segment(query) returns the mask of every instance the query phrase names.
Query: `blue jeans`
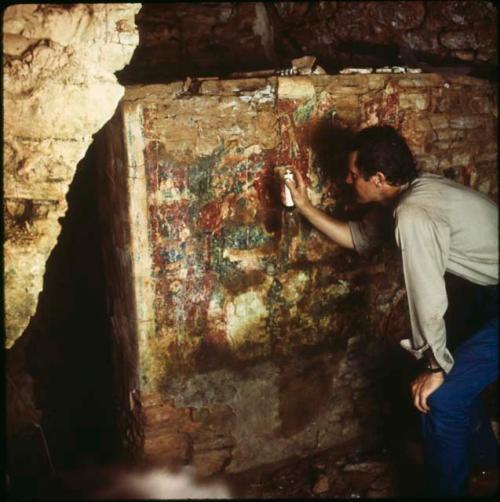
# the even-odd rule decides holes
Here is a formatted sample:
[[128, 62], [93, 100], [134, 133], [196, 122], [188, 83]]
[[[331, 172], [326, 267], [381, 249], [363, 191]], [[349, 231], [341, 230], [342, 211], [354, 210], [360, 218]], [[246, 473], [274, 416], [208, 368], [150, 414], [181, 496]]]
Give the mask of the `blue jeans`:
[[498, 378], [498, 342], [497, 287], [480, 288], [474, 304], [481, 305], [483, 321], [471, 336], [457, 347], [453, 353], [455, 364], [441, 386], [429, 396], [428, 403], [431, 409], [427, 414], [421, 413], [425, 463], [428, 477], [430, 494], [434, 496], [466, 496], [470, 470], [473, 465], [484, 467], [494, 467], [498, 465], [498, 448], [489, 419], [484, 409], [480, 394], [483, 389]]

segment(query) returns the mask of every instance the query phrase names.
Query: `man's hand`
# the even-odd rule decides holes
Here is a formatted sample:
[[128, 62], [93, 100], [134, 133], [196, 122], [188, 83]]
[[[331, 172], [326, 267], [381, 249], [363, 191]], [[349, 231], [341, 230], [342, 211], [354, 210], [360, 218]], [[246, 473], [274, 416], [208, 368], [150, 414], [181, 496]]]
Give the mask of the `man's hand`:
[[427, 400], [430, 395], [441, 386], [444, 381], [444, 373], [442, 372], [433, 373], [429, 372], [423, 372], [410, 384], [414, 404], [418, 410], [426, 414], [430, 409], [427, 403]]
[[354, 249], [354, 244], [350, 227], [348, 222], [339, 220], [330, 216], [326, 213], [313, 205], [308, 197], [306, 185], [302, 176], [296, 169], [292, 169], [295, 181], [285, 181], [287, 187], [290, 189], [291, 195], [299, 213], [303, 216], [315, 227], [339, 245], [350, 249]]
[[285, 181], [285, 183], [290, 190], [293, 200], [296, 206], [301, 213], [310, 206], [312, 206], [309, 198], [307, 194], [307, 190], [306, 185], [302, 176], [298, 170], [293, 169], [294, 179], [296, 180], [296, 184], [292, 181]]

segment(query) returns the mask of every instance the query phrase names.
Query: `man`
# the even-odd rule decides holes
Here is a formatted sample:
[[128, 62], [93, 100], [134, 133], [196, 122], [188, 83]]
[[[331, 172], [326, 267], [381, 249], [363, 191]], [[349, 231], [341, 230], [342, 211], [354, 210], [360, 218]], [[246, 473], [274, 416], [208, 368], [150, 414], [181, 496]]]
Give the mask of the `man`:
[[[410, 385], [414, 404], [421, 413], [425, 462], [427, 467], [432, 495], [466, 495], [471, 462], [486, 467], [497, 465], [498, 455], [497, 444], [479, 397], [480, 391], [498, 378], [498, 324], [497, 301], [498, 269], [498, 213], [496, 204], [484, 195], [441, 176], [418, 173], [413, 157], [404, 139], [391, 126], [372, 126], [356, 134], [349, 150], [349, 170], [346, 183], [353, 185], [359, 203], [377, 202], [393, 209], [396, 241], [401, 253], [411, 324], [412, 338], [401, 341], [401, 346], [426, 363], [425, 368]], [[308, 197], [305, 183], [299, 172], [295, 171], [295, 181], [286, 181], [298, 211], [318, 229], [342, 246], [362, 253], [378, 242], [378, 230], [372, 219], [345, 222], [331, 217], [312, 205]], [[447, 278], [456, 278], [470, 286], [472, 292], [466, 305], [462, 305], [465, 326], [470, 327], [467, 339], [454, 349], [455, 333], [447, 332], [444, 314], [454, 306], [448, 304]]]

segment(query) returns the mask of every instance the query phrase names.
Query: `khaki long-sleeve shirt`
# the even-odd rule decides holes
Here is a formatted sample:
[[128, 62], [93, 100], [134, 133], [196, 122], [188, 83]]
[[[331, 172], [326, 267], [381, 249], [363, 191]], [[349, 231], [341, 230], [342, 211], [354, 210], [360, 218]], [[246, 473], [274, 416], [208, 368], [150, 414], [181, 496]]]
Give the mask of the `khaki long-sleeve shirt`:
[[[438, 364], [448, 373], [455, 362], [447, 347], [446, 332], [444, 317], [448, 304], [444, 276], [447, 271], [479, 285], [498, 285], [498, 207], [487, 196], [441, 176], [425, 174], [412, 182], [399, 198], [394, 211], [396, 241], [401, 251], [404, 275], [409, 305], [412, 337], [401, 341], [401, 345], [418, 359], [423, 356], [423, 352], [430, 348]], [[377, 230], [367, 221], [349, 223], [355, 248], [360, 253], [371, 248], [376, 239]]]

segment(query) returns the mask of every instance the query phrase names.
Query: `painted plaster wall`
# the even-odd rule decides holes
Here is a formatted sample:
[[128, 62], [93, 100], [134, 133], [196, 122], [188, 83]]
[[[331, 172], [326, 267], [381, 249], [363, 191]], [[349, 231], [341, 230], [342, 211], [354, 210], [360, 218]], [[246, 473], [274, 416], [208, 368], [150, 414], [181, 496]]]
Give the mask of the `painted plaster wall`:
[[409, 330], [398, 252], [390, 246], [363, 258], [330, 242], [297, 215], [286, 213], [280, 205], [277, 172], [283, 166], [294, 164], [305, 176], [313, 202], [327, 211], [337, 211], [342, 192], [322, 171], [318, 132], [326, 127], [333, 143], [341, 141], [346, 130], [378, 123], [390, 123], [403, 132], [423, 170], [443, 173], [496, 198], [496, 91], [492, 85], [466, 76], [413, 75], [323, 76], [220, 81], [206, 79], [196, 90], [184, 83], [128, 87], [121, 106], [130, 198], [131, 249], [137, 314], [140, 384], [146, 415], [146, 454], [162, 462], [172, 461], [193, 462], [208, 473], [241, 470], [353, 441], [360, 445], [373, 443], [385, 411], [376, 396], [383, 394], [384, 367], [388, 352]]

